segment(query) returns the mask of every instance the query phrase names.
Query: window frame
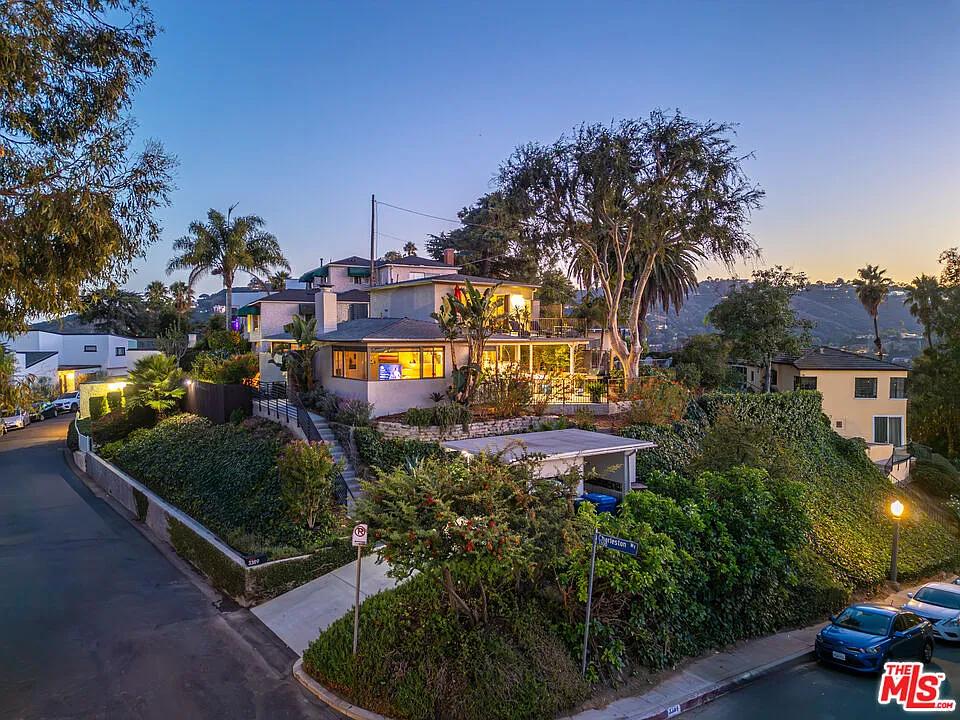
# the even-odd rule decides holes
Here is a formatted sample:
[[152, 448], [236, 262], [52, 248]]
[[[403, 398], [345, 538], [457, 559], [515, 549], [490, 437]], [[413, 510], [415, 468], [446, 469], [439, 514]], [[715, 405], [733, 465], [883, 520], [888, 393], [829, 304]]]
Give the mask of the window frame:
[[[907, 377], [897, 377], [889, 377], [889, 399], [894, 400], [903, 400], [907, 399]], [[902, 394], [894, 395], [894, 387], [895, 383], [899, 383], [899, 385], [902, 389]]]
[[115, 357], [126, 357], [126, 348], [122, 346], [115, 346]]
[[[797, 375], [794, 379], [794, 390], [797, 391], [801, 390], [814, 391], [818, 390], [817, 376], [805, 376]], [[813, 388], [808, 387], [806, 388], [802, 387], [804, 381], [812, 381], [813, 385]]]
[[83, 348], [83, 352], [88, 353], [86, 352], [90, 352], [94, 353], [98, 352], [98, 346], [96, 345], [84, 345]]
[[[904, 415], [888, 414], [872, 415], [872, 432], [873, 442], [879, 444], [891, 444], [895, 447], [900, 447], [904, 445], [906, 441], [905, 434], [906, 420]], [[890, 419], [899, 419], [899, 442], [891, 442], [889, 430], [890, 430]], [[887, 420], [886, 427], [886, 439], [880, 440], [877, 437], [877, 420], [881, 418]]]
[[[878, 399], [879, 389], [879, 378], [875, 376], [871, 377], [854, 377], [854, 399]], [[873, 395], [862, 395], [858, 394], [858, 381], [872, 381], [873, 385]]]
[[[359, 350], [353, 347], [345, 346], [334, 346], [332, 350], [331, 363], [331, 371], [334, 377], [359, 380], [361, 378], [351, 378], [337, 374], [338, 365], [337, 360], [337, 354], [346, 351], [364, 353], [365, 369], [363, 381], [368, 382], [390, 382], [405, 381], [442, 380], [446, 378], [446, 358], [447, 346], [439, 344], [405, 346], [393, 345], [368, 345]], [[379, 377], [372, 377], [372, 367], [374, 363], [374, 355], [390, 353], [417, 353], [417, 359], [418, 377], [404, 377], [382, 381]], [[439, 364], [439, 374], [425, 375], [424, 371], [425, 365], [424, 360], [425, 354], [440, 353], [439, 362], [428, 363], [435, 369]]]

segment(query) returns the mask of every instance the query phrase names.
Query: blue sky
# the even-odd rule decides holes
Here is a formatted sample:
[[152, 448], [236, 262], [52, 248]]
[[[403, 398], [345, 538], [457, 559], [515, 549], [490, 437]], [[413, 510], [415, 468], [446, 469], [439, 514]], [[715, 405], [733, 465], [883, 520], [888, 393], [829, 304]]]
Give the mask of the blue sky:
[[[449, 218], [488, 189], [499, 164], [518, 145], [531, 140], [550, 141], [577, 124], [646, 115], [653, 108], [679, 109], [690, 117], [738, 123], [737, 145], [755, 155], [744, 167], [768, 194], [751, 227], [767, 262], [791, 265], [815, 278], [851, 277], [864, 262], [880, 263], [898, 280], [936, 270], [939, 250], [960, 243], [960, 2], [486, 2], [480, 3], [262, 2], [155, 0], [151, 4], [163, 32], [155, 43], [157, 70], [137, 96], [134, 107], [142, 136], [159, 138], [180, 160], [173, 205], [163, 211], [164, 238], [138, 263], [128, 285], [137, 290], [163, 274], [173, 240], [211, 206], [264, 216], [299, 274], [323, 259], [367, 252], [370, 197]], [[452, 225], [383, 208], [380, 215], [381, 253], [411, 239], [423, 249], [425, 235]], [[218, 286], [214, 278], [198, 288], [206, 292]], [[702, 275], [723, 272], [707, 266]]]

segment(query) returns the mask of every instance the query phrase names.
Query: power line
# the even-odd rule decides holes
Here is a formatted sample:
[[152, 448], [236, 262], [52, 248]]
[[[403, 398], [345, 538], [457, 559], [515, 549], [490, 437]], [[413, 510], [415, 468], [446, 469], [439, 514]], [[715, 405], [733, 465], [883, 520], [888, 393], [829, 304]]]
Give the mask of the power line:
[[461, 225], [480, 228], [497, 231], [502, 229], [495, 226], [477, 223], [473, 223], [458, 219], [457, 220], [443, 217], [411, 209], [395, 205], [377, 200], [377, 204], [401, 211], [428, 218]]

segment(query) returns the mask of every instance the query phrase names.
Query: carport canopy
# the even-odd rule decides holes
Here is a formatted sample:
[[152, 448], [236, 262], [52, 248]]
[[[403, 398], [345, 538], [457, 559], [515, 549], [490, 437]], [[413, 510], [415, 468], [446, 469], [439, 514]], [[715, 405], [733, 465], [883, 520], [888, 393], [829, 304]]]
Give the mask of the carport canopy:
[[572, 428], [450, 441], [440, 442], [443, 447], [470, 456], [485, 452], [501, 455], [506, 462], [517, 460], [525, 455], [541, 455], [546, 460], [556, 460], [649, 449], [657, 446], [652, 442]]

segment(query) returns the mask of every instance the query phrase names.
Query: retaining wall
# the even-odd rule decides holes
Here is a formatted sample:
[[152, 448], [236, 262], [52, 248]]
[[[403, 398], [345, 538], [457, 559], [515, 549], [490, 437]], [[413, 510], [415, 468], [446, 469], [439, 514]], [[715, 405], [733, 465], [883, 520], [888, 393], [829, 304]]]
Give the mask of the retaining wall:
[[442, 440], [455, 440], [511, 434], [538, 428], [542, 423], [559, 419], [552, 414], [542, 416], [527, 416], [498, 420], [475, 422], [469, 423], [466, 427], [459, 425], [444, 429], [435, 426], [421, 427], [411, 426], [396, 422], [381, 421], [375, 423], [375, 427], [386, 437], [391, 438], [438, 442]]

